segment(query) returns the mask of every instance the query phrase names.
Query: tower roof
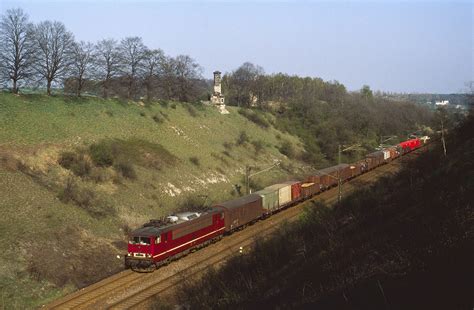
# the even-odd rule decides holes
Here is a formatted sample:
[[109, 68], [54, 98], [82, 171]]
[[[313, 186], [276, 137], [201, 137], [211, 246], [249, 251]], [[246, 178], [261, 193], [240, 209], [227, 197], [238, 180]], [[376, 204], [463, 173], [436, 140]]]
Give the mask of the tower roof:
[[212, 73], [214, 74], [221, 74], [221, 72], [217, 70]]

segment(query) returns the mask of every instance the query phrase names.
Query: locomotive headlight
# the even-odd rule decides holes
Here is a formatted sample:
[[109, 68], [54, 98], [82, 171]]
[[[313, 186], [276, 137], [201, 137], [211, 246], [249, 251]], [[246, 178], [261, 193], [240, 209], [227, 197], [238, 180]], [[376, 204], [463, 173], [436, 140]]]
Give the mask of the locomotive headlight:
[[131, 256], [133, 254], [129, 252], [127, 255], [127, 256]]

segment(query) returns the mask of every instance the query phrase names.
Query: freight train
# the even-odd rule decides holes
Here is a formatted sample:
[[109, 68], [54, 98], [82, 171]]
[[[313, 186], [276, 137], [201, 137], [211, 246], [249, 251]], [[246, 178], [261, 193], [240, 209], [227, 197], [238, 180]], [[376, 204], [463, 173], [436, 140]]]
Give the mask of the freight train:
[[283, 209], [311, 198], [319, 193], [345, 181], [349, 180], [422, 146], [428, 140], [416, 138], [404, 141], [395, 146], [386, 148], [369, 154], [363, 159], [351, 164], [341, 164], [320, 170], [301, 181], [290, 181], [269, 186], [261, 190], [239, 198], [214, 205], [207, 211], [202, 213], [188, 212], [169, 216], [164, 220], [152, 220], [131, 233], [128, 244], [128, 252], [125, 258], [125, 267], [138, 271], [151, 271], [197, 249], [219, 240], [225, 235], [241, 229], [255, 222]]

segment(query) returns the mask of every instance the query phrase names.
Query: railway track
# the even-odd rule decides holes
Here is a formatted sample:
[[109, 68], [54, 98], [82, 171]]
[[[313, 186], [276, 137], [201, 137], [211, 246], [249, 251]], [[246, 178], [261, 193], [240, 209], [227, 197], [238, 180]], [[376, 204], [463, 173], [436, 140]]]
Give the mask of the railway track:
[[[277, 229], [282, 222], [291, 222], [297, 220], [303, 208], [309, 202], [305, 202], [290, 208], [286, 209], [241, 231], [235, 233], [225, 238], [222, 242], [218, 242], [159, 269], [153, 273], [138, 273], [128, 270], [119, 273], [69, 295], [46, 306], [47, 309], [116, 309], [145, 308], [150, 298], [156, 295], [172, 295], [173, 288], [187, 279], [198, 276], [211, 266], [215, 267], [224, 262], [229, 258], [238, 254], [240, 246], [247, 250], [255, 242], [255, 236], [267, 236]], [[419, 149], [345, 183], [343, 187], [344, 196], [363, 186], [367, 186], [374, 183], [378, 179], [389, 174], [396, 173], [401, 165], [401, 159], [412, 157], [423, 150]], [[337, 188], [333, 188], [316, 196], [311, 200], [320, 200], [329, 205], [336, 203], [338, 198]]]

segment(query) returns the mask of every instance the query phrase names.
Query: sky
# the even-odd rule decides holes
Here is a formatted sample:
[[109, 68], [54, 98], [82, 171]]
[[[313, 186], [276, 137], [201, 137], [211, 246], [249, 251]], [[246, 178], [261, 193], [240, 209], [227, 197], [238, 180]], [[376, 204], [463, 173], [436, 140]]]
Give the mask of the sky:
[[203, 76], [210, 79], [213, 71], [231, 72], [247, 61], [263, 67], [267, 74], [282, 72], [292, 75], [319, 77], [325, 80], [337, 80], [351, 90], [357, 90], [367, 84], [374, 90], [410, 93], [454, 93], [466, 90], [465, 82], [474, 80], [474, 1], [305, 1], [301, 0], [287, 1], [256, 0], [252, 1], [224, 1], [80, 0], [0, 0], [0, 13], [4, 14], [7, 9], [20, 7], [29, 14], [31, 21], [56, 20], [63, 22], [78, 40], [95, 42], [105, 38], [121, 39], [128, 36], [141, 36], [148, 47], [162, 49], [167, 54], [173, 56], [184, 54], [191, 55], [203, 68]]

